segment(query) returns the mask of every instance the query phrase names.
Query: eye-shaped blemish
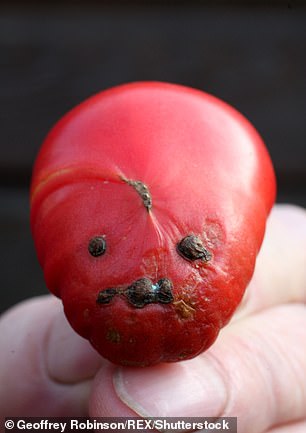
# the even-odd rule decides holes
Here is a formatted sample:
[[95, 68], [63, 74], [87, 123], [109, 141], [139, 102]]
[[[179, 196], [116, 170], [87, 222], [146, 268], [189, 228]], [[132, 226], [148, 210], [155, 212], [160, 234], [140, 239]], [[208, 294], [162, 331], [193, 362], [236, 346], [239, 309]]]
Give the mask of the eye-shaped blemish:
[[177, 249], [180, 255], [185, 259], [192, 261], [198, 260], [202, 260], [206, 262], [210, 261], [212, 257], [211, 253], [205, 248], [201, 240], [198, 236], [194, 235], [188, 235], [181, 240], [177, 245]]
[[104, 237], [102, 236], [95, 236], [89, 241], [88, 248], [89, 253], [94, 257], [98, 257], [104, 254], [106, 250], [106, 242]]

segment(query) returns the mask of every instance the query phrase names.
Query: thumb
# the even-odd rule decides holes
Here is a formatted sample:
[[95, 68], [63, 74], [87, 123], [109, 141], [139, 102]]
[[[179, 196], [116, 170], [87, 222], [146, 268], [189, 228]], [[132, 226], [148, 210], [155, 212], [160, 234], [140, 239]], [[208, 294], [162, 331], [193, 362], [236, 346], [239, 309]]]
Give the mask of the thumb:
[[144, 369], [121, 367], [112, 370], [112, 383], [104, 369], [97, 375], [91, 398], [90, 408], [92, 416], [100, 416], [106, 412], [114, 416], [123, 413], [122, 405], [126, 405], [125, 415], [136, 413], [146, 418], [163, 417], [212, 417], [229, 416], [238, 417], [239, 432], [260, 433], [274, 426], [299, 421], [305, 417], [306, 397], [306, 348], [301, 343], [305, 338], [306, 321], [305, 306], [296, 304], [288, 306], [279, 306], [235, 323], [223, 330], [216, 343], [208, 351], [194, 359], [177, 364], [169, 365], [162, 364]]
[[62, 310], [61, 302], [53, 297], [47, 296], [29, 300], [18, 305], [7, 312], [0, 318], [0, 347], [1, 351], [0, 366], [0, 399], [1, 403], [0, 418], [11, 416], [87, 416], [87, 404], [92, 378], [103, 361], [90, 346], [88, 342], [80, 337], [71, 329], [64, 316]]

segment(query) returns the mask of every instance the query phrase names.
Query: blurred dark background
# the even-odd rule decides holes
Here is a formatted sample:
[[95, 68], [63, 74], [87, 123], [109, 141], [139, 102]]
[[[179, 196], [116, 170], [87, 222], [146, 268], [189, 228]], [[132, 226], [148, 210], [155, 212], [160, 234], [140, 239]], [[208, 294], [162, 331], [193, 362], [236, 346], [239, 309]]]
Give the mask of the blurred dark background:
[[29, 214], [28, 191], [33, 161], [41, 143], [48, 130], [58, 118], [75, 105], [95, 92], [120, 83], [138, 80], [161, 80], [184, 84], [205, 90], [227, 101], [247, 116], [263, 136], [274, 162], [278, 180], [278, 201], [306, 205], [306, 14], [305, 1], [251, 1], [247, 2], [231, 1], [167, 1], [104, 1], [96, 2], [64, 1], [26, 2], [2, 1], [0, 8], [0, 178], [0, 208], [1, 311], [24, 298], [47, 292], [34, 250], [29, 228]]

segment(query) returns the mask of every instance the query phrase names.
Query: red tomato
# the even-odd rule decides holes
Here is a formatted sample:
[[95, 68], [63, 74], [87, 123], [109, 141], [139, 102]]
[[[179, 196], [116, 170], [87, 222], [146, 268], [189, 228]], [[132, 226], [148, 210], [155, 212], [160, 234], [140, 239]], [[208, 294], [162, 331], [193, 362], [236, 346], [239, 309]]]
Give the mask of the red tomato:
[[215, 340], [220, 329], [228, 322], [240, 301], [253, 273], [256, 257], [263, 239], [266, 219], [275, 199], [275, 177], [268, 153], [259, 135], [245, 118], [226, 103], [201, 91], [177, 85], [152, 82], [142, 82], [119, 86], [95, 95], [71, 111], [58, 122], [48, 135], [38, 156], [33, 174], [31, 193], [31, 225], [38, 255], [49, 290], [62, 299], [66, 315], [73, 328], [92, 343], [98, 352], [115, 363], [142, 366], [155, 364], [162, 361], [176, 361], [191, 358], [208, 348]]

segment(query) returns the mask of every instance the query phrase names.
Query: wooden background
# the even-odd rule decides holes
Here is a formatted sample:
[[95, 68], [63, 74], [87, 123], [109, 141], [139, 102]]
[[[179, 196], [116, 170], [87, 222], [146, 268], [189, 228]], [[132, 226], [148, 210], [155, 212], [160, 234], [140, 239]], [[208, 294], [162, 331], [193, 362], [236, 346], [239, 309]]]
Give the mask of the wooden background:
[[29, 228], [28, 189], [33, 161], [43, 138], [54, 122], [70, 108], [95, 92], [116, 84], [138, 80], [160, 80], [181, 83], [208, 91], [232, 104], [247, 116], [263, 136], [274, 162], [279, 184], [278, 201], [306, 205], [306, 9], [302, 2], [250, 2], [250, 8], [243, 7], [240, 2], [67, 2], [18, 3], [10, 1], [0, 6], [0, 129], [1, 133], [0, 156], [0, 208], [1, 310], [21, 300], [46, 291], [41, 271], [37, 263]]

